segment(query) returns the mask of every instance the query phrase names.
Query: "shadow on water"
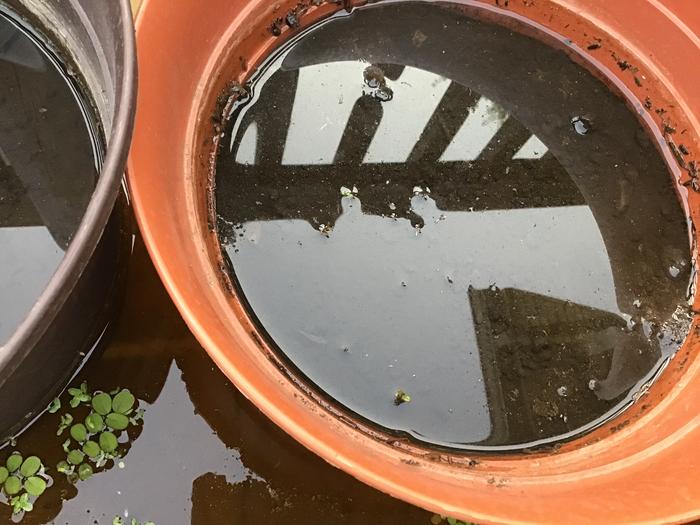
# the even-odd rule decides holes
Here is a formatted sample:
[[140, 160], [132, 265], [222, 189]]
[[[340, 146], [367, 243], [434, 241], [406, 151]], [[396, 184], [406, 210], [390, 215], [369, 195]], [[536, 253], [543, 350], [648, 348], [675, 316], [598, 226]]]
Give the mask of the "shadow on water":
[[[163, 288], [141, 242], [137, 241], [130, 270], [126, 309], [105, 352], [91, 360], [74, 383], [86, 380], [93, 389], [129, 388], [146, 409], [143, 426], [130, 433], [122, 468], [115, 465], [74, 486], [54, 470], [57, 462], [66, 457], [61, 448], [64, 437], [55, 436], [61, 412], [43, 415], [18, 441], [17, 447], [27, 454], [38, 454], [51, 470], [55, 485], [37, 500], [34, 511], [25, 515], [23, 524], [111, 524], [114, 516], [128, 514], [140, 521], [152, 520], [158, 525], [253, 524], [326, 524], [331, 519], [337, 523], [364, 524], [378, 520], [385, 524], [428, 523], [429, 514], [381, 494], [328, 465], [276, 428], [229, 383], [189, 332]], [[0, 506], [0, 521], [10, 521], [9, 507]]]

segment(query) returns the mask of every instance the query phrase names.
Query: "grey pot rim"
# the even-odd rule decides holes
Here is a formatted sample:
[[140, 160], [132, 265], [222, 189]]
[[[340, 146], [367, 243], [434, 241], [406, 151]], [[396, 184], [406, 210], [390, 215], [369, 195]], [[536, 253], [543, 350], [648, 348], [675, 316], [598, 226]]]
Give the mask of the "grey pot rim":
[[77, 230], [53, 276], [31, 309], [4, 346], [0, 346], [0, 388], [17, 369], [46, 331], [73, 291], [95, 250], [114, 207], [122, 181], [132, 135], [136, 109], [137, 80], [136, 47], [130, 0], [118, 0], [121, 18], [129, 23], [122, 24], [123, 53], [121, 59], [124, 72], [118, 98], [115, 102], [115, 112], [111, 134], [108, 139], [102, 168], [89, 204]]

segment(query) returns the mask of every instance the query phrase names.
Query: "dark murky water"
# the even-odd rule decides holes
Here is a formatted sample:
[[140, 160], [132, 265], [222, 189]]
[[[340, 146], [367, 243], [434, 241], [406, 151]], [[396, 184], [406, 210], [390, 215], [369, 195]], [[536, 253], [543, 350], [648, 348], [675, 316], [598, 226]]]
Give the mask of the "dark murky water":
[[0, 347], [5, 343], [36, 301], [60, 262], [89, 202], [96, 179], [98, 155], [93, 125], [88, 122], [86, 106], [55, 57], [30, 33], [17, 24], [0, 8], [0, 311]]
[[[680, 344], [688, 321], [685, 304], [690, 271], [687, 227], [664, 162], [634, 114], [599, 81], [560, 51], [506, 29], [469, 18], [456, 8], [407, 2], [365, 8], [321, 24], [284, 50], [254, 75], [251, 101], [235, 112], [217, 167], [217, 208], [221, 238], [238, 286], [270, 339], [307, 378], [348, 408], [381, 426], [433, 443], [471, 447], [515, 446], [569, 436], [589, 428], [622, 408]], [[398, 390], [407, 393], [411, 402], [395, 403]]]
[[[272, 424], [233, 387], [191, 335], [162, 286], [141, 243], [137, 242], [129, 273], [126, 308], [104, 353], [93, 357], [72, 386], [86, 379], [91, 389], [111, 390], [116, 387], [129, 388], [145, 408], [144, 421], [120, 445], [121, 460], [107, 463], [106, 470], [72, 486], [54, 466], [66, 457], [61, 445], [67, 435], [55, 436], [61, 415], [72, 410], [65, 404], [57, 414], [44, 414], [15, 444], [0, 451], [1, 464], [14, 449], [41, 457], [55, 482], [35, 503], [35, 509], [23, 517], [22, 524], [111, 525], [114, 516], [130, 516], [123, 523], [152, 521], [158, 525], [303, 525], [325, 525], [330, 521], [350, 525], [364, 525], [375, 522], [390, 525], [430, 525], [430, 514], [393, 499], [366, 486], [317, 458]], [[10, 508], [0, 504], [0, 523], [10, 523]]]

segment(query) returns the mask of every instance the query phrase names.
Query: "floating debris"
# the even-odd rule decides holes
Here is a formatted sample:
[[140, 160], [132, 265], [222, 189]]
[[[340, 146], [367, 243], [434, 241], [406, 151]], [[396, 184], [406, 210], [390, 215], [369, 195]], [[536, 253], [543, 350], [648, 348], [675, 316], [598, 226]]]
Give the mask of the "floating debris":
[[394, 404], [398, 406], [399, 405], [410, 402], [411, 400], [411, 396], [404, 391], [402, 390], [397, 390], [395, 394], [394, 400]]

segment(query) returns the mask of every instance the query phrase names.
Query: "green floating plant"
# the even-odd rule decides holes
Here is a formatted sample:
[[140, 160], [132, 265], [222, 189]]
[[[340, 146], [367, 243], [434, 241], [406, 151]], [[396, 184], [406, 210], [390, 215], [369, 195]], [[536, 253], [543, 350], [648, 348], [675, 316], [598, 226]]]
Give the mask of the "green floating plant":
[[58, 432], [59, 435], [68, 428], [70, 436], [62, 446], [67, 455], [66, 460], [57, 464], [57, 470], [66, 475], [69, 481], [74, 482], [87, 479], [93, 475], [95, 468], [103, 468], [109, 461], [118, 459], [119, 436], [131, 426], [136, 426], [143, 417], [143, 410], [137, 408], [137, 399], [128, 389], [117, 389], [112, 392], [95, 392], [90, 395], [86, 382], [78, 389], [69, 389], [69, 393], [72, 397], [71, 404], [74, 408], [83, 403], [89, 403], [90, 411], [83, 422], [75, 422], [72, 415], [66, 414], [62, 417]]
[[11, 453], [5, 462], [4, 466], [0, 466], [0, 485], [7, 498], [7, 502], [12, 508], [13, 514], [33, 511], [34, 501], [45, 492], [49, 480], [42, 462], [38, 456], [30, 456], [24, 459], [20, 452], [15, 451]]
[[73, 408], [77, 408], [81, 404], [86, 403], [90, 403], [92, 400], [92, 396], [88, 392], [87, 382], [83, 382], [79, 388], [69, 388], [68, 393], [73, 397], [70, 401], [70, 406]]

